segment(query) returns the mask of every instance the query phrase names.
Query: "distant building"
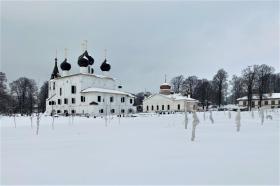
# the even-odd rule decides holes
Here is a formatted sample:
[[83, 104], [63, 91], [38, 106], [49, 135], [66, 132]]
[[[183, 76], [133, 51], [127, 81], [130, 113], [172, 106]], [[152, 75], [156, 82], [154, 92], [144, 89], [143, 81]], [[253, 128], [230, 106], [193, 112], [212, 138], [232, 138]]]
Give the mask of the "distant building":
[[[262, 107], [271, 108], [280, 108], [280, 93], [271, 93], [269, 94], [263, 94], [262, 104]], [[260, 104], [260, 100], [259, 95], [253, 95], [252, 98], [252, 108], [258, 108]], [[240, 106], [248, 106], [248, 100], [247, 96], [245, 96], [237, 99], [239, 107]]]
[[115, 79], [110, 76], [109, 73], [111, 67], [107, 62], [106, 57], [100, 68], [104, 75], [96, 75], [92, 67], [94, 60], [85, 49], [82, 55], [78, 59], [78, 64], [80, 68], [80, 72], [76, 74], [70, 74], [71, 64], [67, 62], [66, 58], [61, 64], [62, 74], [60, 74], [57, 65], [57, 60], [55, 57], [55, 64], [53, 72], [49, 81], [48, 97], [46, 101], [46, 114], [83, 114], [95, 116], [114, 114], [114, 115], [125, 114], [135, 112], [136, 108], [133, 106], [134, 102], [134, 96], [132, 94], [122, 91], [122, 86], [118, 85]]
[[162, 112], [160, 111], [169, 112], [174, 112], [178, 111], [181, 112], [187, 110], [185, 111], [190, 111], [197, 110], [198, 104], [198, 100], [196, 100], [192, 98], [189, 97], [191, 96], [184, 96], [180, 94], [174, 94], [171, 90], [171, 86], [167, 83], [166, 82], [161, 85], [160, 86], [160, 92], [157, 94], [152, 95], [144, 99], [143, 104], [143, 111], [146, 112]]

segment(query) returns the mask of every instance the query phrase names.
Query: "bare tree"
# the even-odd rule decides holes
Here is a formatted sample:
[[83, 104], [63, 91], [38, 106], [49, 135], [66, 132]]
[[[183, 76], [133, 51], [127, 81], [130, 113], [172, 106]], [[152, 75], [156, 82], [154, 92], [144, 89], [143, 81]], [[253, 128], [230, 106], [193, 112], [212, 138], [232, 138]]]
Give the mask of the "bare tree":
[[204, 107], [208, 108], [208, 105], [213, 96], [213, 91], [212, 87], [211, 82], [206, 79], [201, 79], [203, 80], [198, 80], [197, 86], [195, 87], [193, 95], [193, 98], [198, 99], [201, 103], [204, 110]]
[[272, 90], [269, 90], [269, 83], [270, 77], [272, 74], [274, 70], [274, 68], [265, 64], [261, 64], [263, 65], [256, 66], [256, 85], [258, 90], [259, 98], [259, 107], [261, 107], [262, 106], [263, 94], [266, 93], [270, 92]]
[[224, 69], [220, 69], [213, 78], [213, 85], [215, 86], [213, 86], [215, 90], [216, 93], [217, 91], [217, 102], [219, 106], [220, 107], [222, 103], [224, 95], [227, 89], [227, 77], [228, 77], [227, 73]]
[[188, 77], [184, 80], [184, 81], [182, 85], [182, 90], [184, 94], [189, 93], [191, 98], [192, 96], [193, 98], [193, 95], [194, 89], [198, 82], [198, 78], [195, 76], [190, 76]]
[[44, 111], [45, 113], [46, 107], [46, 100], [48, 97], [48, 81], [45, 81], [41, 87], [38, 95], [38, 107], [39, 111], [43, 113]]
[[232, 90], [232, 95], [233, 103], [237, 103], [237, 99], [245, 95], [244, 87], [242, 78], [235, 75], [233, 75], [232, 80], [231, 79], [230, 83], [232, 87], [231, 92]]
[[7, 84], [6, 86], [7, 79], [5, 73], [1, 72], [0, 73], [0, 106], [1, 104], [0, 109], [0, 113], [5, 113], [7, 114], [9, 110], [9, 108], [11, 105], [12, 98], [11, 97], [8, 93], [7, 90]]
[[37, 91], [37, 87], [35, 82], [34, 80], [23, 77], [19, 78], [11, 83], [10, 82], [11, 94], [16, 96], [17, 100], [17, 107], [19, 111], [21, 114], [25, 114], [29, 113], [30, 115], [33, 111], [33, 108], [35, 104], [35, 98], [34, 98]]
[[269, 90], [273, 92], [280, 92], [280, 73], [274, 73], [276, 74], [272, 74], [269, 79], [270, 79], [269, 82]]
[[247, 94], [248, 103], [247, 106], [250, 111], [252, 107], [252, 101], [253, 89], [255, 85], [256, 77], [256, 73], [257, 67], [255, 64], [253, 67], [249, 66], [245, 69], [242, 72], [243, 86], [244, 84]]
[[179, 93], [182, 89], [182, 84], [183, 86], [184, 79], [183, 75], [182, 75], [172, 78], [171, 83], [172, 88], [175, 93]]

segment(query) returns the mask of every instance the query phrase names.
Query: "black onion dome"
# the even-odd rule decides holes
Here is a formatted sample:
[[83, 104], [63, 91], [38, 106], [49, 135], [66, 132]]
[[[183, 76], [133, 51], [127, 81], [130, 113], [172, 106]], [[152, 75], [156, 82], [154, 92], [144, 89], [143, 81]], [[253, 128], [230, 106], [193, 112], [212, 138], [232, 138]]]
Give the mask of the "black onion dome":
[[71, 68], [71, 64], [67, 62], [67, 59], [65, 58], [66, 59], [62, 62], [60, 66], [63, 71], [69, 71]]
[[55, 58], [55, 65], [52, 73], [51, 78], [52, 79], [59, 77], [60, 77], [59, 71], [57, 65], [57, 58]]
[[84, 52], [80, 57], [79, 55], [78, 61], [78, 65], [81, 67], [87, 67], [89, 64], [88, 59], [85, 57]]
[[85, 51], [84, 54], [88, 60], [89, 61], [89, 65], [93, 65], [94, 61], [93, 57], [89, 55], [87, 51]]
[[94, 59], [90, 56], [87, 57], [89, 61], [89, 65], [93, 65], [94, 61]]
[[106, 58], [105, 58], [104, 62], [101, 64], [100, 69], [103, 71], [109, 71], [111, 67], [109, 63], [108, 65]]

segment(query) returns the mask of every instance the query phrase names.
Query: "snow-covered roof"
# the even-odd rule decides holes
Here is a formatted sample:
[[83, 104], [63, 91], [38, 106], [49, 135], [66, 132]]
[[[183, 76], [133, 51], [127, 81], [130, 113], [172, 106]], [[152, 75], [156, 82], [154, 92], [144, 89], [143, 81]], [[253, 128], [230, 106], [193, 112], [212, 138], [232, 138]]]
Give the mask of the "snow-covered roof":
[[108, 93], [115, 94], [126, 95], [132, 97], [136, 97], [131, 94], [126, 92], [110, 89], [98, 88], [88, 88], [81, 91], [83, 93], [95, 92]]
[[[263, 100], [272, 99], [280, 99], [280, 93], [274, 93], [270, 94], [263, 94]], [[238, 98], [237, 101], [240, 101], [247, 100], [247, 96], [243, 96], [245, 97]], [[259, 95], [253, 95], [252, 98], [254, 100], [259, 100]]]
[[103, 79], [108, 79], [117, 80], [115, 78], [108, 76], [95, 74], [83, 73], [79, 73], [75, 74], [71, 74], [66, 76], [62, 76], [55, 79], [55, 80], [69, 77], [73, 76], [77, 76], [81, 75], [84, 76], [88, 76], [95, 77]]
[[185, 96], [184, 96], [180, 94], [172, 94], [168, 95], [163, 95], [174, 100], [181, 100], [192, 101], [196, 101], [198, 100]]
[[184, 96], [180, 94], [172, 94], [168, 95], [162, 94], [155, 94], [153, 95], [152, 95], [147, 98], [146, 99], [146, 100], [151, 98], [157, 95], [165, 97], [174, 101], [184, 100], [192, 102], [198, 102], [198, 100], [191, 98], [190, 98], [186, 96]]

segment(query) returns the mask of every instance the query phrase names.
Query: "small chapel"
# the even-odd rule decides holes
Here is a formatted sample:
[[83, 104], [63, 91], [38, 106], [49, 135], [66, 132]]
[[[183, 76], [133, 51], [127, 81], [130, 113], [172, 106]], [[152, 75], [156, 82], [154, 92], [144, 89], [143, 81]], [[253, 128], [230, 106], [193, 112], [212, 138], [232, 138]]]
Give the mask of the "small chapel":
[[197, 110], [199, 101], [190, 97], [188, 93], [187, 97], [180, 94], [176, 94], [171, 90], [171, 86], [165, 81], [164, 83], [160, 85], [160, 88], [159, 93], [151, 95], [143, 100], [143, 111], [146, 112], [186, 112], [184, 111], [190, 112], [196, 110]]

